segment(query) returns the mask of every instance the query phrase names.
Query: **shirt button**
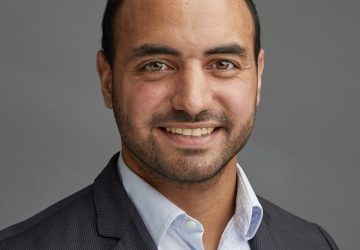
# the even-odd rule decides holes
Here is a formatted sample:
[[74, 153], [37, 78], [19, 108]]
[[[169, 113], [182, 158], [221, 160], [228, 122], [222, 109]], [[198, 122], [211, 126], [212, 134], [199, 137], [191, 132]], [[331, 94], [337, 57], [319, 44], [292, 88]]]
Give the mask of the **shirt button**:
[[192, 221], [189, 221], [186, 223], [187, 227], [192, 228], [196, 228], [197, 225], [196, 222]]

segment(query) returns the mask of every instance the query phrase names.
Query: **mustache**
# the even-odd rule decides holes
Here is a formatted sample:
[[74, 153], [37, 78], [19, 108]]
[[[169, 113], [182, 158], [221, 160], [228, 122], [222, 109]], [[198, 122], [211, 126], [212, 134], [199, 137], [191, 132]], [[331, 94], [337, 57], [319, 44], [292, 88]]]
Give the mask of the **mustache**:
[[194, 123], [199, 122], [216, 121], [220, 123], [224, 126], [229, 128], [232, 127], [232, 121], [223, 113], [217, 113], [210, 110], [205, 110], [194, 116], [190, 115], [190, 114], [183, 110], [177, 110], [173, 112], [168, 114], [154, 114], [149, 123], [150, 127], [154, 127], [158, 124], [163, 123], [177, 122], [182, 123]]

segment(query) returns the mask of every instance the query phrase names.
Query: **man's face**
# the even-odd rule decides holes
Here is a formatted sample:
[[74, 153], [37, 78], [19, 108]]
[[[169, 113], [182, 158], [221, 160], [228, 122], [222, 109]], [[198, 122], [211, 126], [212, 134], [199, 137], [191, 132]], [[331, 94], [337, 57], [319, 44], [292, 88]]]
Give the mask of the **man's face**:
[[256, 106], [259, 100], [260, 81], [263, 65], [263, 52], [259, 57], [259, 70], [256, 69], [253, 48], [254, 31], [252, 17], [245, 3], [240, 0], [155, 0], [134, 0], [125, 2], [115, 21], [116, 51], [114, 64], [111, 70], [105, 71], [98, 68], [101, 76], [105, 103], [109, 108], [113, 108], [123, 143], [123, 152], [125, 160], [130, 159], [134, 164], [130, 167], [137, 172], [151, 169], [166, 178], [180, 182], [195, 182], [204, 181], [216, 175], [231, 160], [236, 160], [237, 153], [244, 145], [250, 135], [254, 122]]

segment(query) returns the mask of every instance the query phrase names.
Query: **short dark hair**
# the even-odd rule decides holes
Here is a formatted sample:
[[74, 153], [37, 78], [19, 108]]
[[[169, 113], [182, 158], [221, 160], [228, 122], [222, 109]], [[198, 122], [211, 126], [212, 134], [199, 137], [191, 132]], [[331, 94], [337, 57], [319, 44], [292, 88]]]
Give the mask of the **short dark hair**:
[[256, 66], [258, 63], [258, 57], [260, 52], [261, 46], [261, 27], [259, 18], [255, 3], [254, 4], [253, 0], [244, 0], [248, 7], [251, 13], [253, 19], [254, 27], [254, 53]]
[[[114, 62], [115, 46], [115, 18], [117, 13], [124, 1], [125, 0], [108, 0], [106, 6], [103, 18], [102, 25], [102, 49], [104, 52], [106, 59], [112, 68]], [[255, 61], [257, 65], [258, 56], [261, 48], [261, 34], [260, 23], [257, 10], [253, 0], [244, 0], [248, 7], [251, 13], [253, 19], [254, 25], [254, 51]]]

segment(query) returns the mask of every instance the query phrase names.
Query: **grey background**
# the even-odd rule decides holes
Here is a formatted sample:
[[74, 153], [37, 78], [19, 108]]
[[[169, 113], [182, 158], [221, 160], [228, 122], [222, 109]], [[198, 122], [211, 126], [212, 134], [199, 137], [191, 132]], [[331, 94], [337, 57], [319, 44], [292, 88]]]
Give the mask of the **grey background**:
[[[333, 237], [341, 249], [358, 249], [359, 219], [360, 154], [359, 109], [360, 79], [359, 60], [360, 28], [360, 1], [313, 0], [309, 1], [287, 0], [256, 0], [263, 28], [263, 46], [266, 52], [262, 97], [254, 132], [248, 144], [240, 154], [239, 160], [257, 193], [299, 216], [322, 225]], [[119, 150], [120, 140], [112, 114], [103, 104], [99, 82], [95, 68], [95, 53], [100, 47], [100, 26], [105, 0], [21, 0], [1, 1], [0, 16], [0, 159], [0, 228], [4, 228], [27, 218], [74, 192], [91, 183], [113, 154]]]

